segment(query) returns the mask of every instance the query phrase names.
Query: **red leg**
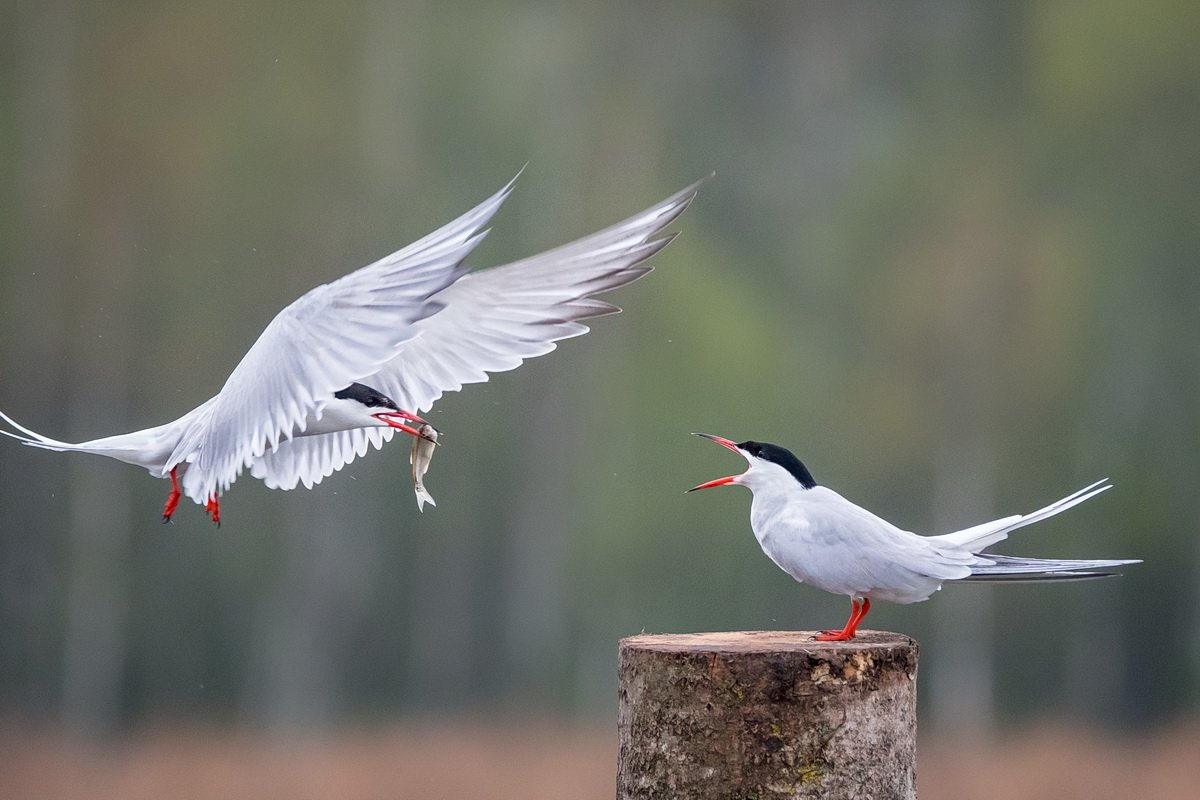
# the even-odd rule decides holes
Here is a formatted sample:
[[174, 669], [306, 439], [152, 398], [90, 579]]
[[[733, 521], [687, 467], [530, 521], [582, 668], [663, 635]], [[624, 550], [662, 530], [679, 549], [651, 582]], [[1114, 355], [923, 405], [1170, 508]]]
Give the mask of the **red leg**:
[[220, 520], [219, 497], [215, 492], [209, 498], [206, 504], [205, 509], [210, 515], [213, 522], [220, 528]]
[[858, 600], [852, 597], [851, 599], [852, 607], [851, 615], [843, 629], [828, 629], [820, 631], [822, 635], [831, 636], [839, 634], [844, 630], [848, 628], [858, 615], [860, 608]]
[[165, 505], [162, 519], [163, 523], [170, 522], [172, 516], [176, 510], [181, 497], [181, 493], [177, 478], [176, 468], [172, 468], [169, 473], [171, 481], [171, 488], [170, 493]]
[[859, 614], [853, 622], [850, 634], [851, 637], [856, 636], [858, 627], [865, 618], [870, 609], [870, 602], [869, 598], [863, 598]]
[[865, 598], [860, 602], [852, 596], [852, 612], [844, 628], [839, 631], [831, 630], [822, 631], [822, 633], [814, 638], [819, 641], [845, 641], [854, 638], [858, 627], [870, 609], [870, 600]]

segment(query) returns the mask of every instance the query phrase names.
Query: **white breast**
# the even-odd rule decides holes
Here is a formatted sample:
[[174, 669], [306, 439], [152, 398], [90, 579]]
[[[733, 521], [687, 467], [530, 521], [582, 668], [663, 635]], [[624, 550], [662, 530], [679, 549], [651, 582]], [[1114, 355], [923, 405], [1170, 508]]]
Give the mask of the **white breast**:
[[925, 538], [903, 531], [822, 486], [805, 489], [783, 470], [778, 470], [791, 481], [790, 485], [778, 475], [755, 482], [750, 525], [766, 555], [795, 579], [832, 593], [903, 603], [922, 601], [938, 589], [943, 580], [965, 577], [971, 571], [953, 554], [931, 545]]

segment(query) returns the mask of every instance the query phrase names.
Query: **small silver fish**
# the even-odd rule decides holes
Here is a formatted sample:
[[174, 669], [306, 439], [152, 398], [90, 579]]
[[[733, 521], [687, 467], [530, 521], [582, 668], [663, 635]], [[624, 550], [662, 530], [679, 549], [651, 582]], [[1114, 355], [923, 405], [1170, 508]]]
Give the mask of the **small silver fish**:
[[439, 433], [432, 425], [425, 423], [418, 430], [420, 436], [414, 437], [410, 457], [415, 492], [419, 510], [423, 512], [423, 506], [427, 501], [432, 507], [437, 505], [423, 484], [423, 478], [427, 471], [436, 447]]

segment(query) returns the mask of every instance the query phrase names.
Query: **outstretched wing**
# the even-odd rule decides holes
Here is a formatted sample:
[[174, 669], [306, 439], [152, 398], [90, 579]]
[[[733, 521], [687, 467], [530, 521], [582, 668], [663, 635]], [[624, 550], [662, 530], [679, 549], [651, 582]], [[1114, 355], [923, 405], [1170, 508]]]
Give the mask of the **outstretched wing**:
[[[500, 267], [469, 273], [431, 298], [445, 309], [416, 323], [417, 335], [402, 344], [395, 357], [372, 375], [358, 379], [390, 396], [401, 408], [424, 412], [445, 392], [460, 390], [464, 384], [487, 381], [489, 373], [515, 369], [525, 360], [552, 351], [556, 341], [588, 332], [582, 320], [620, 310], [590, 296], [625, 285], [651, 271], [644, 263], [674, 238], [661, 232], [686, 209], [696, 193], [699, 181], [639, 214], [608, 229], [547, 252]], [[369, 437], [355, 431], [286, 440], [254, 461], [252, 473], [273, 488], [290, 489], [301, 483], [309, 488], [367, 451], [369, 446], [380, 447], [393, 436], [393, 429], [371, 429]]]
[[298, 438], [282, 442], [277, 449], [266, 452], [251, 464], [251, 475], [264, 481], [268, 488], [290, 490], [302, 483], [306, 488], [310, 488], [340, 469], [355, 458], [364, 455], [370, 447], [381, 448], [396, 432], [394, 428], [373, 427], [354, 429]]
[[243, 469], [305, 424], [307, 417], [338, 390], [373, 373], [392, 359], [417, 332], [414, 324], [441, 310], [444, 304], [433, 297], [461, 275], [460, 263], [485, 235], [483, 229], [512, 189], [512, 182], [460, 218], [399, 251], [328, 284], [314, 288], [276, 315], [229, 377], [207, 412], [184, 434], [163, 471], [183, 462], [190, 462], [183, 483], [184, 492], [197, 503], [228, 488]]
[[466, 384], [488, 381], [489, 373], [513, 370], [526, 360], [553, 351], [557, 341], [588, 332], [582, 321], [621, 310], [592, 296], [629, 284], [652, 270], [644, 263], [669, 243], [674, 235], [662, 231], [685, 210], [697, 192], [699, 181], [633, 217], [583, 239], [510, 264], [468, 274], [432, 297], [446, 309], [415, 324], [418, 335], [404, 343], [393, 358], [363, 381], [392, 397], [400, 407], [420, 412], [428, 409], [444, 392], [460, 390]]

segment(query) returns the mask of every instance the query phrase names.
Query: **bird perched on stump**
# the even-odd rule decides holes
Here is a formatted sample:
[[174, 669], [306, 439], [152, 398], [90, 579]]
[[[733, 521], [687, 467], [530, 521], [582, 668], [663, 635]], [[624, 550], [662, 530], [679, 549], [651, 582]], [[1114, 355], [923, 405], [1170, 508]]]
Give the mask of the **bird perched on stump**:
[[875, 599], [904, 604], [926, 600], [947, 581], [1023, 582], [1090, 579], [1114, 575], [1108, 570], [1140, 560], [1074, 560], [1027, 558], [982, 553], [988, 547], [1004, 540], [1011, 531], [1060, 513], [1112, 487], [1103, 479], [1031, 514], [1010, 516], [947, 534], [926, 537], [901, 529], [816, 482], [804, 464], [789, 450], [773, 444], [750, 441], [740, 442], [702, 433], [698, 434], [743, 456], [749, 465], [745, 472], [699, 484], [688, 492], [724, 485], [742, 485], [752, 490], [751, 527], [764, 552], [774, 563], [798, 581], [830, 592], [850, 596], [852, 611], [843, 629], [822, 631], [817, 640], [840, 641], [852, 639]]

